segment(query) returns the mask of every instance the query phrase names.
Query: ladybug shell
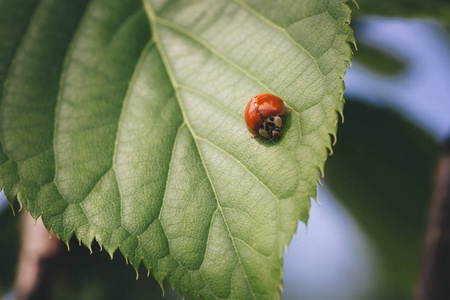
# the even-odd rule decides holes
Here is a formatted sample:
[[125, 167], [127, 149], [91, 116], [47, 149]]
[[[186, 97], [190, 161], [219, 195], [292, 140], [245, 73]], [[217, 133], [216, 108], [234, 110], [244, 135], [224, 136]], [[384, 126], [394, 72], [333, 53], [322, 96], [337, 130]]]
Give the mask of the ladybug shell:
[[258, 131], [264, 119], [271, 117], [278, 116], [282, 116], [285, 111], [285, 106], [283, 100], [277, 96], [272, 94], [266, 93], [261, 93], [252, 97], [248, 103], [245, 109], [245, 119], [249, 132], [254, 136], [258, 135]]

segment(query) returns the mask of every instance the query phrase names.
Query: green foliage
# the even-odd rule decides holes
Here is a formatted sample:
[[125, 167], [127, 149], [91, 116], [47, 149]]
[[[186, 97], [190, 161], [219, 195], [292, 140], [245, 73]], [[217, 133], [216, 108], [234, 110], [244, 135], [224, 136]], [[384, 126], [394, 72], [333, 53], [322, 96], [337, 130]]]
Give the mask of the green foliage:
[[339, 132], [339, 142], [335, 149], [335, 153], [326, 166], [327, 183], [360, 223], [380, 251], [386, 272], [384, 279], [385, 285], [379, 298], [388, 299], [410, 299], [413, 286], [417, 279], [429, 200], [431, 196], [432, 175], [439, 150], [439, 144], [425, 132], [393, 111], [385, 108], [378, 108], [358, 102], [350, 101], [346, 104], [346, 115], [345, 122]]
[[[193, 298], [273, 299], [280, 296], [283, 245], [288, 244], [299, 220], [307, 221], [311, 196], [315, 197], [317, 177], [325, 162], [343, 105], [343, 77], [352, 52], [348, 42], [354, 42], [350, 23], [350, 8], [341, 0], [299, 1], [292, 3], [265, 1], [145, 1], [77, 0], [71, 1], [43, 0], [34, 6], [27, 1], [0, 0], [6, 15], [23, 9], [23, 19], [9, 20], [1, 29], [8, 38], [0, 40], [0, 52], [10, 54], [1, 61], [4, 81], [0, 111], [1, 146], [0, 157], [0, 182], [11, 202], [16, 197], [35, 218], [41, 216], [45, 224], [67, 243], [74, 233], [89, 249], [94, 239], [112, 255], [118, 249], [136, 269], [142, 261], [160, 283], [166, 277], [181, 293], [185, 291]], [[293, 111], [287, 118], [284, 136], [277, 144], [250, 138], [243, 120], [243, 109], [251, 96], [261, 92], [269, 92], [279, 95]]]
[[358, 45], [358, 50], [355, 54], [354, 61], [365, 67], [382, 75], [398, 75], [402, 73], [406, 68], [406, 64], [401, 58], [396, 56], [389, 52], [378, 48], [371, 45], [359, 42]]
[[389, 1], [367, 0], [357, 0], [360, 10], [356, 12], [355, 16], [358, 17], [361, 15], [372, 15], [391, 16], [412, 17], [431, 18], [435, 18], [446, 24], [450, 24], [450, 3], [446, 0], [397, 0]]

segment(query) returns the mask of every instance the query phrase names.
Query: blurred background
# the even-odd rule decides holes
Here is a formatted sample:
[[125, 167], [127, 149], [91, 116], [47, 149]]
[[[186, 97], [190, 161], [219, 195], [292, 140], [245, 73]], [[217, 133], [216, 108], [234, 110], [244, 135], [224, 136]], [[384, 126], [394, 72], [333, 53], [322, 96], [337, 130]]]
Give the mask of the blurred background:
[[[319, 188], [317, 200], [322, 205], [313, 202], [308, 227], [300, 222], [296, 235], [284, 257], [284, 289], [282, 300], [301, 299], [308, 300], [331, 299], [337, 300], [368, 299], [411, 299], [418, 279], [424, 237], [436, 166], [441, 146], [450, 136], [450, 2], [442, 0], [403, 0], [389, 1], [359, 0], [360, 10], [355, 10], [352, 23], [358, 46], [352, 65], [345, 78], [346, 92], [345, 122], [339, 126], [338, 141], [333, 154], [326, 163], [324, 186]], [[137, 281], [134, 269], [126, 264], [118, 252], [113, 260], [95, 244], [91, 256], [87, 248], [79, 246], [76, 240], [71, 240], [69, 253], [64, 245], [48, 258], [53, 261], [51, 268], [45, 269], [45, 280], [41, 293], [49, 299], [160, 299], [163, 291], [142, 267]], [[0, 256], [2, 260], [0, 271], [0, 298], [10, 299], [19, 256], [20, 232], [25, 214], [14, 217], [2, 193], [0, 199]], [[179, 295], [166, 285], [165, 299], [180, 299]]]

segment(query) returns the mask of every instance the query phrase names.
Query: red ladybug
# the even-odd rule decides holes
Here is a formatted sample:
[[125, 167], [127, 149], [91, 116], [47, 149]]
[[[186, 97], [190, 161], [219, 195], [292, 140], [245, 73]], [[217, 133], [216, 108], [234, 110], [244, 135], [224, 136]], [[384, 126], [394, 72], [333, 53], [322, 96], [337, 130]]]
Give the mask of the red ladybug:
[[261, 93], [252, 97], [245, 108], [245, 120], [249, 131], [255, 138], [258, 134], [265, 138], [272, 140], [279, 138], [283, 132], [282, 125], [282, 116], [290, 112], [292, 110], [285, 111], [285, 106], [282, 99], [275, 95], [267, 93]]

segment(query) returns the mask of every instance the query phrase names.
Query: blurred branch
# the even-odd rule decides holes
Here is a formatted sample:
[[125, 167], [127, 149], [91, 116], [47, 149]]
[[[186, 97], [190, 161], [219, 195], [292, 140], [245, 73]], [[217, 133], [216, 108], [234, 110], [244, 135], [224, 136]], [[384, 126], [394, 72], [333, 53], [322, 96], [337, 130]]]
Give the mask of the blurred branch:
[[44, 299], [46, 293], [45, 289], [49, 285], [45, 284], [47, 276], [45, 272], [58, 250], [61, 243], [52, 232], [51, 239], [47, 230], [40, 219], [35, 223], [34, 219], [27, 213], [21, 213], [22, 228], [21, 247], [16, 279], [14, 284], [13, 297], [16, 300]]
[[429, 218], [429, 223], [426, 235], [423, 256], [422, 268], [416, 296], [416, 300], [430, 300], [449, 299], [450, 291], [450, 193], [450, 139], [448, 139], [444, 146], [444, 150], [439, 161], [436, 175], [434, 191]]

